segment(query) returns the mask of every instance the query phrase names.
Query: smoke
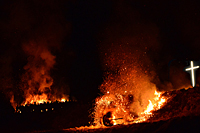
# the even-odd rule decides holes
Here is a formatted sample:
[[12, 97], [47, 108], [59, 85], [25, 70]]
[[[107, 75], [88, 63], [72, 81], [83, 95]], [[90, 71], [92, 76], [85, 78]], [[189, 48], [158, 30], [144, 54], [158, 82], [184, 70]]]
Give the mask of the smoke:
[[48, 94], [51, 90], [50, 86], [51, 87], [53, 83], [53, 80], [50, 75], [50, 71], [55, 63], [55, 58], [46, 47], [42, 47], [39, 42], [36, 43], [32, 42], [34, 43], [27, 44], [22, 47], [24, 47], [24, 51], [27, 53], [28, 57], [28, 62], [26, 66], [24, 66], [24, 70], [26, 71], [25, 75], [23, 75], [22, 79], [22, 83], [24, 83], [24, 86], [21, 88], [24, 89], [24, 90], [26, 102], [31, 102], [32, 100], [36, 102], [36, 99], [41, 100], [39, 99], [44, 99], [46, 102], [49, 98], [48, 99], [48, 95], [42, 95], [46, 93]]

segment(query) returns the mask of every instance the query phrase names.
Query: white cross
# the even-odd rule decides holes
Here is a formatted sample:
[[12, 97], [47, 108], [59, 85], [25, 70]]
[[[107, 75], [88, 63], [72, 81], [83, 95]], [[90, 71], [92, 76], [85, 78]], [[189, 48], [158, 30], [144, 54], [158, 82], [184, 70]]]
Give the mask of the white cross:
[[184, 70], [187, 71], [191, 70], [191, 75], [192, 85], [194, 88], [195, 84], [194, 73], [194, 69], [196, 69], [200, 67], [198, 66], [193, 67], [193, 62], [192, 60], [190, 64], [191, 68], [188, 68]]

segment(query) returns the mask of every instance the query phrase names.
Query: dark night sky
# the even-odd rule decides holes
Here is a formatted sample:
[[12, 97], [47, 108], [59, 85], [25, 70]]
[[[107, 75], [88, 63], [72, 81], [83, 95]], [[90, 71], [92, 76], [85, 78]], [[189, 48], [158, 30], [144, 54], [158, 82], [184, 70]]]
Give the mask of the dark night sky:
[[[100, 92], [97, 88], [102, 84], [105, 73], [108, 69], [104, 65], [104, 57], [106, 49], [109, 49], [110, 44], [118, 41], [122, 38], [127, 38], [126, 42], [133, 42], [132, 38], [143, 37], [143, 34], [152, 39], [152, 43], [142, 44], [135, 44], [130, 49], [134, 48], [143, 49], [143, 47], [148, 47], [148, 54], [150, 62], [155, 66], [154, 70], [156, 73], [160, 82], [169, 81], [167, 70], [169, 61], [175, 59], [182, 61], [187, 60], [200, 60], [198, 53], [200, 49], [199, 45], [200, 39], [200, 13], [198, 0], [191, 1], [173, 0], [164, 1], [156, 0], [150, 2], [149, 0], [129, 0], [125, 1], [121, 0], [113, 1], [115, 0], [98, 0], [94, 1], [90, 0], [67, 0], [56, 1], [50, 0], [41, 2], [38, 0], [29, 0], [28, 2], [24, 0], [14, 1], [6, 1], [0, 0], [0, 38], [1, 74], [0, 76], [3, 95], [8, 94], [10, 90], [16, 92], [21, 90], [16, 87], [20, 82], [20, 76], [24, 72], [23, 67], [27, 62], [27, 57], [23, 51], [22, 45], [30, 40], [42, 40], [48, 38], [51, 44], [47, 46], [56, 57], [56, 63], [54, 67], [51, 71], [55, 84], [68, 84], [71, 94], [78, 99], [85, 99], [89, 101], [96, 98]], [[157, 83], [158, 79], [153, 82]], [[154, 45], [154, 37], [156, 41]]]

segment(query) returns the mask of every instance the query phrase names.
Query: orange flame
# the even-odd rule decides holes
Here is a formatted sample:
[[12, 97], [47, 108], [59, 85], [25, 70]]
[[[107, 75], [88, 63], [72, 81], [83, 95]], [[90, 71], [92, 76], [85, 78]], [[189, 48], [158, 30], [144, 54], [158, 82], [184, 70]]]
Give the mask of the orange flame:
[[[50, 75], [50, 71], [53, 67], [55, 63], [55, 56], [51, 54], [51, 53], [47, 47], [45, 46], [45, 42], [40, 43], [42, 42], [37, 43], [33, 42], [30, 42], [30, 43], [23, 45], [24, 50], [27, 54], [28, 56], [28, 62], [24, 67], [25, 73], [22, 77], [22, 81], [21, 88], [23, 90], [25, 99], [21, 104], [23, 107], [27, 104], [38, 104], [50, 102], [49, 103], [56, 101], [63, 102], [70, 100], [68, 95], [63, 95], [61, 92], [61, 95], [57, 95], [54, 90], [54, 93], [52, 93], [53, 78]], [[10, 102], [15, 103], [14, 98], [12, 98]], [[16, 106], [12, 106], [16, 109]]]
[[143, 74], [142, 69], [139, 69], [135, 66], [130, 65], [128, 68], [127, 65], [123, 64], [118, 74], [113, 75], [113, 74], [108, 75], [108, 77], [100, 87], [101, 91], [103, 91], [104, 95], [96, 99], [96, 103], [95, 110], [93, 114], [94, 120], [93, 124], [98, 127], [101, 127], [105, 125], [108, 126], [112, 125], [123, 124], [136, 123], [145, 121], [151, 117], [154, 110], [160, 109], [167, 100], [167, 98], [163, 96], [161, 92], [156, 91], [156, 85], [151, 82], [147, 74]]
[[163, 96], [161, 96], [162, 93], [155, 90], [154, 94], [154, 98], [152, 100], [148, 100], [149, 103], [145, 109], [144, 107], [144, 110], [138, 113], [137, 114], [131, 111], [131, 104], [129, 104], [127, 98], [126, 100], [126, 96], [123, 96], [119, 94], [113, 95], [111, 95], [108, 93], [100, 98], [97, 99], [96, 103], [95, 114], [94, 123], [96, 126], [94, 127], [101, 127], [105, 125], [104, 119], [105, 115], [109, 112], [113, 113], [112, 114], [109, 119], [110, 121], [110, 125], [124, 124], [137, 123], [145, 121], [152, 116], [152, 112], [161, 108], [167, 100], [168, 99]]
[[35, 105], [46, 103], [48, 102], [49, 103], [57, 101], [60, 102], [66, 102], [67, 101], [68, 102], [69, 101], [68, 98], [69, 100], [68, 96], [65, 96], [65, 99], [64, 97], [62, 98], [57, 98], [51, 99], [53, 98], [49, 99], [48, 100], [47, 94], [42, 93], [44, 94], [40, 95], [29, 95], [29, 97], [27, 97], [25, 102], [21, 104], [24, 106], [28, 104], [37, 104]]
[[[155, 90], [154, 93], [154, 97], [152, 100], [148, 100], [149, 103], [148, 104], [144, 110], [137, 114], [135, 114], [131, 113], [130, 108], [131, 107], [127, 108], [128, 106], [129, 105], [130, 106], [125, 99], [122, 95], [116, 94], [117, 96], [112, 95], [108, 93], [99, 98], [96, 99], [96, 103], [94, 120], [93, 124], [88, 127], [89, 126], [84, 126], [67, 129], [68, 130], [75, 130], [73, 131], [80, 130], [90, 129], [103, 128], [108, 128], [103, 122], [103, 115], [107, 113], [108, 112], [112, 112], [112, 114], [110, 118], [109, 117], [110, 122], [112, 125], [125, 124], [140, 123], [146, 121], [151, 117], [153, 116], [152, 112], [161, 109], [165, 104], [169, 98], [169, 97], [162, 96], [163, 92], [159, 92]], [[113, 100], [115, 100], [115, 103], [113, 103]]]

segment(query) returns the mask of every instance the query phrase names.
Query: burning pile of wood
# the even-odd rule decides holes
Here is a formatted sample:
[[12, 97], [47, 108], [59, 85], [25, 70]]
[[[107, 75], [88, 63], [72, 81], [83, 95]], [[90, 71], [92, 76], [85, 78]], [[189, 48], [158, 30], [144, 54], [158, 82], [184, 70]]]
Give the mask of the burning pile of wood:
[[56, 110], [63, 109], [61, 108], [66, 108], [76, 103], [76, 100], [71, 100], [71, 99], [68, 101], [60, 101], [50, 102], [46, 102], [39, 104], [33, 103], [35, 104], [27, 104], [23, 106], [17, 106], [16, 109], [16, 113], [37, 113], [52, 112]]

